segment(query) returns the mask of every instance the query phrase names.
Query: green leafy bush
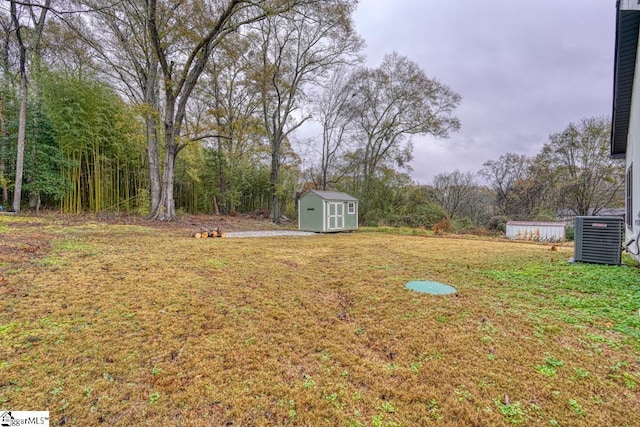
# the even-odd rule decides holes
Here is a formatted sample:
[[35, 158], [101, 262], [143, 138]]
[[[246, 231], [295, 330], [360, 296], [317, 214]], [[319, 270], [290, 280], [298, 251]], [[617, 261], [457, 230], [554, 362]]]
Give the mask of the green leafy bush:
[[509, 220], [506, 216], [494, 216], [489, 219], [488, 225], [487, 223], [487, 228], [492, 231], [498, 231], [504, 233], [506, 232], [506, 225]]
[[572, 226], [567, 226], [565, 232], [565, 239], [568, 241], [574, 241], [575, 237], [575, 228]]

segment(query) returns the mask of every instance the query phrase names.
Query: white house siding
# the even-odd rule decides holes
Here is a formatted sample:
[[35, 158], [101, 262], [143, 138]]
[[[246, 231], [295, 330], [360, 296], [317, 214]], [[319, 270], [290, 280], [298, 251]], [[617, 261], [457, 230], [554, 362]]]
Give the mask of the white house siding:
[[547, 242], [557, 242], [565, 240], [565, 223], [561, 222], [536, 222], [514, 221], [509, 221], [506, 226], [506, 234], [508, 238], [518, 240], [527, 240]]
[[[640, 132], [640, 55], [637, 55], [636, 62], [629, 123], [629, 131], [626, 152], [626, 171], [633, 164], [632, 188], [634, 190], [632, 206], [632, 228], [626, 227], [626, 241], [634, 238], [638, 239], [640, 234]], [[627, 251], [640, 261], [640, 254], [638, 254], [638, 245], [632, 244]]]

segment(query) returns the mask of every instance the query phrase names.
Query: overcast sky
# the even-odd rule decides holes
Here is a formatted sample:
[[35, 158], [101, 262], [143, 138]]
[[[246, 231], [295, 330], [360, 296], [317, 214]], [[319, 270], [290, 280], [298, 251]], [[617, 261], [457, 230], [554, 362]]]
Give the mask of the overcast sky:
[[461, 130], [445, 141], [424, 137], [414, 137], [413, 179], [422, 184], [428, 184], [436, 174], [456, 170], [477, 172], [484, 162], [509, 152], [531, 155], [538, 153], [550, 134], [562, 131], [568, 124], [586, 117], [611, 115], [612, 106], [615, 23], [615, 0], [482, 0], [360, 0], [355, 19], [357, 30], [366, 41], [368, 65], [377, 67], [385, 53], [396, 51], [417, 62], [428, 75], [448, 85], [463, 97], [457, 112], [462, 124]]

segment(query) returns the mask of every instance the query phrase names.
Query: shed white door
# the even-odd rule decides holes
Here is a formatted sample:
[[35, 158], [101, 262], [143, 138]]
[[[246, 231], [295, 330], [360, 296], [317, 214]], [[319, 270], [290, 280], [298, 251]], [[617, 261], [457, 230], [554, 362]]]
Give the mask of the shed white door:
[[344, 203], [336, 203], [328, 202], [328, 230], [338, 230], [344, 228]]

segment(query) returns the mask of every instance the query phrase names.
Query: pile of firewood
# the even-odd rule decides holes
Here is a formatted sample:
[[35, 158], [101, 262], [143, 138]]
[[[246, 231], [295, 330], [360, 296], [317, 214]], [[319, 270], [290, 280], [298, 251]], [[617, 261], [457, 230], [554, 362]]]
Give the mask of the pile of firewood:
[[207, 238], [222, 237], [226, 237], [226, 233], [223, 233], [218, 227], [211, 229], [203, 229], [199, 232], [197, 232], [193, 233], [192, 237], [199, 238]]

